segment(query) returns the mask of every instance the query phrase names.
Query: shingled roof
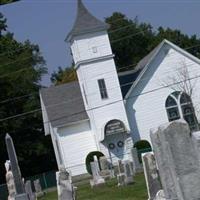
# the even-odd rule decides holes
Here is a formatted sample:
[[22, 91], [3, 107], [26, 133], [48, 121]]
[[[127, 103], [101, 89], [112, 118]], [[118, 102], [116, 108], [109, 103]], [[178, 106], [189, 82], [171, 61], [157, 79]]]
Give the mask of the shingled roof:
[[80, 121], [89, 119], [89, 118], [86, 112], [84, 105], [79, 84], [76, 80], [75, 82], [65, 84], [57, 86], [53, 86], [48, 88], [41, 89], [40, 94], [45, 107], [47, 112], [48, 118], [53, 127], [57, 127], [68, 124]]
[[69, 34], [67, 36], [66, 40], [70, 40], [71, 37], [82, 34], [94, 32], [103, 30], [107, 30], [109, 27], [109, 25], [101, 21], [92, 15], [87, 9], [84, 5], [81, 0], [78, 0], [77, 14], [75, 22], [73, 27]]

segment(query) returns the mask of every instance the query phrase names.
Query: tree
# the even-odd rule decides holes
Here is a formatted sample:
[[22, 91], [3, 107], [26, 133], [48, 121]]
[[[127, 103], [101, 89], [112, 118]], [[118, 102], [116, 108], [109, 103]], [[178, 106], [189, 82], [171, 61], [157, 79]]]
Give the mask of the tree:
[[77, 80], [77, 76], [76, 71], [73, 66], [68, 68], [63, 69], [60, 67], [59, 66], [58, 71], [53, 73], [51, 77], [51, 80], [54, 85], [58, 85], [70, 82], [75, 81]]
[[8, 4], [13, 3], [18, 1], [20, 0], [0, 0], [0, 5]]
[[1, 36], [3, 31], [6, 31], [7, 25], [6, 24], [6, 20], [3, 16], [1, 12], [0, 14], [0, 38]]
[[200, 58], [200, 39], [195, 35], [189, 36], [185, 34], [181, 33], [181, 31], [179, 30], [173, 30], [169, 28], [163, 29], [165, 28], [159, 27], [158, 30], [157, 34], [155, 38], [155, 40], [152, 45], [154, 46], [161, 42], [163, 39], [167, 39], [180, 47], [187, 50], [189, 52], [195, 56], [199, 58]]
[[28, 40], [22, 43], [15, 40], [14, 35], [6, 30], [6, 19], [0, 14], [0, 34], [0, 92], [0, 147], [1, 145], [0, 152], [1, 161], [0, 168], [0, 180], [3, 180], [5, 173], [3, 162], [7, 159], [7, 155], [4, 138], [6, 133], [10, 133], [14, 142], [23, 176], [28, 177], [26, 176], [34, 175], [41, 172], [55, 168], [55, 160], [50, 138], [45, 138], [43, 128], [41, 112], [39, 111], [9, 119], [10, 116], [14, 116], [22, 113], [26, 113], [40, 108], [39, 91], [41, 87], [40, 82], [42, 77], [47, 71], [44, 60], [37, 45], [32, 44]]
[[[111, 17], [106, 17], [105, 22], [111, 25], [108, 31], [109, 37], [110, 39], [113, 52], [115, 54], [115, 58], [116, 66], [118, 71], [125, 71], [129, 69], [133, 69], [136, 65], [138, 61], [148, 54], [147, 53], [154, 47], [151, 47], [150, 45], [155, 37], [155, 33], [154, 33], [151, 25], [146, 23], [139, 23], [137, 16], [134, 20], [129, 19], [123, 14], [118, 12], [114, 12]], [[127, 69], [123, 67], [128, 66]]]
[[[195, 56], [200, 58], [200, 39], [196, 35], [190, 36], [184, 34], [179, 30], [172, 30], [174, 29], [159, 27], [156, 31], [149, 23], [139, 22], [137, 17], [133, 20], [128, 18], [123, 14], [119, 12], [114, 12], [111, 16], [106, 18], [105, 22], [111, 25], [108, 32], [111, 43], [112, 49], [115, 56], [116, 67], [118, 72], [123, 71], [134, 69], [138, 62], [142, 59], [164, 39], [167, 39], [184, 49], [185, 49]], [[74, 79], [68, 77], [72, 69], [59, 70], [53, 74], [52, 79], [53, 83], [57, 84], [56, 79], [57, 77], [59, 85], [60, 84], [76, 80], [74, 75]], [[191, 46], [193, 48], [187, 48]]]

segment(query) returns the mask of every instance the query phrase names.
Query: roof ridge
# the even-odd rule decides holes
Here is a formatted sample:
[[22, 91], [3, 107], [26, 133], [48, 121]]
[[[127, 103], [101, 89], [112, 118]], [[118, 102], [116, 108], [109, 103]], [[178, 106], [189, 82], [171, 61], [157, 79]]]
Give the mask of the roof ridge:
[[87, 33], [99, 31], [103, 30], [107, 30], [109, 27], [110, 26], [106, 23], [98, 19], [90, 13], [83, 3], [82, 0], [78, 0], [77, 3], [77, 12], [76, 19], [71, 31], [70, 32], [67, 36], [66, 40], [68, 41], [74, 36]]

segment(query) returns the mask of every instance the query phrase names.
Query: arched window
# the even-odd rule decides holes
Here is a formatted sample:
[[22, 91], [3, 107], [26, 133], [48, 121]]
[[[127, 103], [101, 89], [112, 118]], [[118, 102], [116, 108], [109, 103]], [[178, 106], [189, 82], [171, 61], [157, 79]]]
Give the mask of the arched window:
[[186, 120], [191, 130], [197, 130], [198, 128], [198, 123], [195, 114], [191, 98], [190, 97], [190, 96], [183, 92], [176, 91], [169, 95], [166, 101], [166, 103], [165, 105], [169, 121], [173, 121], [181, 118]]
[[191, 130], [195, 130], [197, 129], [197, 125], [196, 121], [197, 122], [194, 110], [191, 99], [186, 93], [182, 93], [180, 99], [181, 111], [182, 109], [183, 118], [187, 121], [189, 125]]
[[173, 121], [181, 118], [180, 117], [178, 106], [177, 101], [175, 97], [175, 95], [174, 97], [172, 93], [167, 99], [166, 102], [166, 108], [169, 121]]

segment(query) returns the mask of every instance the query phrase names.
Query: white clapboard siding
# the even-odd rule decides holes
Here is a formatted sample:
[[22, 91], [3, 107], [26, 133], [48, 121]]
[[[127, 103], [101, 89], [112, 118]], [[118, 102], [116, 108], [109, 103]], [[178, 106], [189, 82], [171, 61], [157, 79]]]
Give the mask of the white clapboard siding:
[[82, 123], [81, 123], [59, 129], [59, 141], [61, 146], [61, 150], [63, 155], [64, 160], [64, 164], [67, 169], [71, 171], [73, 176], [81, 174], [87, 173], [85, 165], [85, 160], [88, 154], [92, 151], [96, 151], [97, 149], [94, 137], [90, 129], [89, 122], [87, 121]]
[[[183, 63], [188, 67], [190, 78], [200, 75], [200, 65], [192, 59], [184, 55], [180, 52], [172, 48], [168, 45], [165, 45], [164, 47], [157, 56], [148, 68], [148, 69], [138, 83], [135, 88], [131, 92], [129, 97], [137, 96], [138, 97], [128, 99], [126, 104], [126, 108], [130, 126], [134, 137], [134, 141], [141, 139], [145, 139], [150, 141], [149, 133], [152, 128], [156, 128], [162, 124], [168, 122], [167, 113], [165, 107], [165, 103], [168, 96], [174, 91], [171, 87], [165, 88], [158, 90], [154, 90], [161, 87], [165, 84], [170, 84], [169, 77], [172, 77], [176, 75], [176, 70], [183, 67]], [[200, 78], [198, 78], [190, 81], [193, 83], [196, 82], [195, 86], [194, 91], [193, 101], [195, 109], [200, 107]], [[197, 112], [198, 119], [200, 119], [199, 113]], [[177, 77], [177, 82], [180, 81]], [[170, 51], [165, 51], [168, 49]]]

